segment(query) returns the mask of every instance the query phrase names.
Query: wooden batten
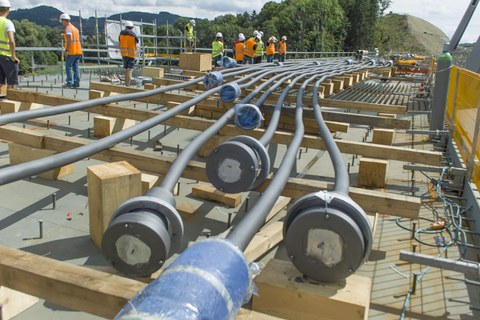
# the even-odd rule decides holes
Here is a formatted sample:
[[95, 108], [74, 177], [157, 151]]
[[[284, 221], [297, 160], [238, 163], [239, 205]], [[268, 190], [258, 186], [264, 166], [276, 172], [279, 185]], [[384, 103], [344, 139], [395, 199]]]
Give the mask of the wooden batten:
[[317, 283], [304, 277], [293, 265], [290, 261], [272, 259], [267, 264], [255, 281], [258, 292], [253, 298], [252, 309], [256, 311], [285, 319], [320, 320], [354, 319], [363, 320], [368, 318], [371, 287], [372, 283], [370, 278], [354, 275], [349, 276], [343, 281], [336, 283]]
[[87, 171], [88, 199], [89, 211], [90, 235], [94, 243], [101, 248], [101, 242], [104, 232], [108, 226], [112, 215], [119, 205], [125, 201], [134, 197], [142, 195], [142, 191], [141, 172], [126, 161], [117, 162], [88, 166]]

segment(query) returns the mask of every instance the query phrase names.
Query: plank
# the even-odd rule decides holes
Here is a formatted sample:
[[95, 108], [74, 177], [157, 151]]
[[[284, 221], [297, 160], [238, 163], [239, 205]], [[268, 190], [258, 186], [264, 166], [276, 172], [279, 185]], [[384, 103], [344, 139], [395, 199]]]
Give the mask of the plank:
[[371, 284], [371, 279], [353, 274], [342, 281], [335, 283], [317, 283], [304, 278], [302, 274], [295, 268], [291, 262], [272, 259], [267, 264], [260, 274], [254, 280], [258, 290], [258, 295], [253, 296], [252, 306], [253, 310], [287, 319], [318, 320], [354, 319], [363, 320], [367, 318], [370, 300]]
[[[361, 206], [368, 212], [373, 212], [386, 213], [403, 217], [414, 218], [418, 216], [420, 207], [420, 199], [415, 197], [405, 196], [383, 192], [350, 187], [350, 196]], [[130, 148], [122, 147], [114, 147], [96, 154], [90, 158], [108, 162], [120, 161], [125, 160], [140, 170], [158, 174], [165, 174], [169, 169], [175, 158], [174, 156], [163, 156], [161, 159], [156, 152], [146, 150], [142, 151], [131, 150]], [[332, 188], [332, 184], [327, 182], [304, 179], [289, 178], [287, 184], [281, 195], [296, 199], [306, 194]], [[91, 142], [90, 140], [76, 137], [69, 137], [61, 136], [50, 133], [44, 136], [46, 149], [61, 152], [70, 150], [87, 144]], [[182, 174], [183, 178], [202, 181], [208, 181], [205, 171], [205, 165], [197, 161], [190, 161], [186, 168]], [[0, 126], [0, 136], [10, 128], [14, 127], [9, 125]], [[266, 182], [256, 190], [259, 191], [264, 190], [271, 179], [269, 177]], [[23, 135], [22, 139], [28, 138], [28, 130], [26, 130]], [[15, 142], [15, 136], [11, 135], [12, 142]]]

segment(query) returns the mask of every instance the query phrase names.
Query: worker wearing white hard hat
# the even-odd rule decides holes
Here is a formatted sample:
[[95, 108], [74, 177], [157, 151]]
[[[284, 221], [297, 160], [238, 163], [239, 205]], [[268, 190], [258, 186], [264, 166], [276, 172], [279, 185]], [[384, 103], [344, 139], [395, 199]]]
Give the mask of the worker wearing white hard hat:
[[119, 39], [119, 47], [123, 62], [125, 83], [126, 87], [130, 86], [132, 75], [133, 70], [135, 63], [136, 55], [136, 51], [139, 40], [133, 29], [134, 29], [134, 24], [130, 21], [125, 21], [125, 29], [120, 32]]
[[0, 0], [0, 93], [2, 88], [6, 83], [8, 87], [12, 88], [16, 85], [18, 85], [18, 65], [20, 61], [16, 56], [14, 33], [15, 33], [15, 28], [13, 22], [7, 18], [11, 7], [9, 0]]
[[287, 38], [286, 36], [282, 36], [280, 41], [279, 42], [278, 48], [279, 60], [280, 62], [284, 62], [286, 58], [287, 46], [286, 44]]
[[64, 27], [63, 37], [64, 39], [64, 53], [66, 65], [66, 82], [63, 87], [72, 88], [76, 88], [80, 86], [80, 71], [79, 66], [82, 55], [82, 47], [81, 43], [80, 34], [78, 30], [71, 22], [70, 16], [63, 12], [60, 16], [60, 21]]
[[257, 64], [262, 62], [262, 60], [265, 50], [265, 45], [262, 40], [263, 34], [262, 30], [257, 33], [258, 42], [256, 46], [254, 57], [254, 63]]
[[191, 18], [185, 26], [184, 31], [184, 37], [186, 42], [185, 44], [185, 48], [187, 52], [192, 52], [193, 50], [195, 39], [194, 28], [196, 24], [195, 20]]
[[258, 32], [257, 31], [257, 35], [254, 35], [249, 38], [245, 41], [244, 52], [243, 64], [253, 64], [254, 62], [254, 58], [258, 42], [259, 42], [261, 38], [258, 34]]
[[268, 40], [266, 46], [266, 50], [267, 62], [273, 62], [274, 57], [276, 52], [276, 44], [277, 40], [275, 36], [271, 36]]
[[212, 63], [213, 67], [215, 67], [219, 65], [219, 60], [220, 62], [223, 57], [224, 49], [223, 36], [221, 32], [217, 32], [215, 39], [212, 43]]
[[242, 64], [243, 62], [244, 55], [245, 41], [246, 40], [244, 34], [239, 32], [237, 40], [234, 43], [234, 57], [236, 61], [238, 64]]

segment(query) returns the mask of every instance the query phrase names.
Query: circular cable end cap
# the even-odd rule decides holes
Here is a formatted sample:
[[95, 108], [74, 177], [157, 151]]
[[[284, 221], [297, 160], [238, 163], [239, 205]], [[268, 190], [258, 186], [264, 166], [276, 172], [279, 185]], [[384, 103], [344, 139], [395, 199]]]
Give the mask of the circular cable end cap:
[[263, 117], [260, 110], [256, 105], [250, 104], [244, 104], [242, 105], [237, 105], [236, 109], [235, 118], [235, 122], [238, 127], [244, 130], [252, 130], [260, 127]]
[[364, 249], [364, 239], [361, 231], [356, 224], [349, 216], [334, 208], [322, 207], [310, 207], [298, 212], [288, 226], [284, 235], [287, 252], [292, 262], [298, 270], [310, 278], [322, 282], [334, 282], [342, 280], [353, 273], [363, 263]]
[[138, 277], [142, 277], [149, 276], [160, 268], [169, 256], [171, 241], [167, 230], [165, 226], [165, 221], [155, 214], [148, 211], [136, 211], [123, 214], [111, 221], [103, 236], [101, 245], [103, 253], [115, 269], [125, 274]]
[[237, 193], [245, 191], [250, 187], [257, 177], [259, 168], [259, 161], [257, 156], [253, 150], [248, 146], [241, 142], [233, 141], [227, 141], [214, 149], [207, 159], [206, 166], [207, 176], [210, 182], [219, 190], [226, 193]]

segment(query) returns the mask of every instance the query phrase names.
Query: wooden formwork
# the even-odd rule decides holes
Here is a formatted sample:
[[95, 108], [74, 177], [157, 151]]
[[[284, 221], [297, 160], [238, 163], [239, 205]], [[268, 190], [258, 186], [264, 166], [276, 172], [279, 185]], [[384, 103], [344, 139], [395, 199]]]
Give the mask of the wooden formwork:
[[[2, 259], [0, 265], [0, 285], [4, 285], [65, 306], [109, 318], [116, 314], [124, 304], [145, 286], [145, 282], [125, 278], [118, 275], [76, 266], [12, 249], [0, 247]], [[261, 313], [249, 310], [242, 310], [237, 319], [274, 319], [278, 316], [285, 319], [294, 319], [296, 310], [307, 304], [303, 319], [318, 319], [316, 315], [319, 308], [344, 309], [347, 318], [350, 310], [359, 320], [368, 316], [368, 299], [355, 302], [347, 295], [331, 295], [332, 290], [336, 292], [348, 291], [356, 296], [369, 296], [371, 283], [365, 278], [357, 275], [342, 284], [322, 285], [322, 291], [310, 283], [292, 290], [282, 273], [295, 273], [290, 262], [274, 262], [267, 268], [269, 274], [260, 279], [258, 283], [271, 288], [264, 290], [275, 292], [273, 305], [259, 309]], [[175, 158], [159, 157], [157, 153], [147, 150], [137, 151], [130, 148], [118, 146], [92, 156], [92, 158], [111, 163], [124, 160], [144, 174], [143, 179], [137, 179], [142, 192], [157, 183], [158, 177], [166, 174]], [[414, 218], [418, 216], [421, 204], [419, 198], [381, 191], [350, 187], [350, 196], [368, 213], [391, 213], [392, 209], [400, 217]], [[442, 155], [438, 152], [401, 148], [385, 144], [364, 143], [345, 140], [336, 140], [341, 152], [387, 161], [394, 160], [437, 165]], [[0, 134], [4, 140], [31, 147], [57, 152], [67, 151], [89, 143], [90, 139], [74, 138], [5, 125], [0, 127]], [[177, 115], [164, 123], [175, 128], [203, 131], [214, 122], [213, 111], [219, 115], [235, 104], [219, 103], [217, 98], [212, 97], [191, 108], [183, 115]], [[350, 124], [360, 124], [381, 128], [409, 128], [409, 121], [390, 117], [334, 112], [326, 110], [322, 112], [328, 121], [331, 131], [348, 132]], [[196, 161], [191, 161], [181, 177], [199, 181], [191, 195], [206, 200], [227, 201], [236, 207], [242, 199], [226, 197], [203, 183], [207, 181], [204, 164]], [[245, 254], [249, 261], [255, 261], [277, 245], [282, 239], [282, 224], [277, 222], [260, 229]], [[274, 211], [280, 211], [290, 201], [309, 193], [332, 188], [332, 183], [316, 180], [290, 178], [283, 192], [278, 204]], [[90, 107], [86, 111], [109, 117], [142, 121], [156, 116], [159, 112], [114, 104]], [[342, 109], [394, 114], [405, 114], [406, 106], [397, 106], [343, 101], [321, 98], [319, 103], [327, 108]], [[75, 99], [13, 89], [8, 92], [8, 99], [22, 103], [38, 103], [52, 106], [79, 101]], [[142, 99], [143, 102], [174, 106], [187, 101], [194, 96], [187, 93], [166, 93]], [[367, 75], [360, 73], [332, 79], [323, 86], [329, 95], [364, 79]], [[90, 88], [95, 95], [102, 96], [121, 93], [139, 92], [145, 90], [93, 82]], [[217, 134], [198, 154], [205, 156], [218, 143], [243, 132], [234, 126], [229, 125]], [[283, 128], [274, 135], [273, 142], [288, 145], [292, 136], [291, 113], [282, 115]], [[326, 148], [321, 138], [312, 131], [303, 138], [302, 147], [322, 150]], [[290, 296], [295, 297], [296, 308], [278, 313], [271, 311], [272, 306], [277, 310], [283, 304], [288, 304]], [[155, 79], [148, 89], [178, 83], [168, 79]], [[273, 108], [273, 100], [267, 100], [263, 110], [268, 120]], [[195, 213], [184, 201], [176, 205], [179, 211]], [[250, 133], [252, 137], [260, 137], [264, 132], [258, 128]], [[260, 192], [266, 188], [271, 177], [256, 190]], [[46, 266], [35, 270], [29, 268], [32, 264]], [[203, 90], [199, 85], [193, 85], [190, 90]], [[311, 111], [305, 111], [305, 118], [312, 117]], [[212, 115], [212, 119], [198, 117], [207, 114]], [[305, 295], [298, 296], [298, 290], [304, 290]], [[75, 275], [66, 280], [65, 274]], [[307, 106], [311, 106], [311, 100], [306, 99]], [[292, 95], [287, 101], [295, 101]], [[156, 174], [149, 177], [145, 172]], [[335, 319], [327, 316], [323, 319]]]

